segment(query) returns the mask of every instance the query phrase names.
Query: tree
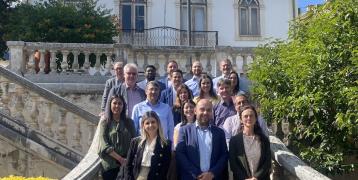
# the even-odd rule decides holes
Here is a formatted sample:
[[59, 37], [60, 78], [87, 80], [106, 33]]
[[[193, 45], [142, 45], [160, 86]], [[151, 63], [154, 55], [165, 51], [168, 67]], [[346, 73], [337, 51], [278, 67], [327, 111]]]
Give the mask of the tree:
[[50, 0], [48, 2], [40, 3], [36, 3], [35, 5], [27, 4], [19, 4], [11, 14], [10, 12], [9, 22], [5, 27], [5, 34], [4, 36], [6, 40], [15, 40], [41, 42], [51, 42], [74, 43], [113, 43], [112, 37], [116, 35], [116, 30], [112, 21], [112, 17], [109, 13], [109, 11], [101, 7], [96, 8], [97, 1], [93, 0], [87, 0], [76, 5], [64, 4], [62, 1]]
[[326, 174], [332, 174], [343, 173], [354, 169], [358, 165], [344, 161], [348, 157], [357, 157], [358, 151], [358, 48], [358, 3], [354, 0], [332, 0], [299, 18], [290, 25], [288, 41], [274, 41], [256, 49], [256, 59], [250, 69], [249, 78], [254, 82], [253, 93], [253, 98], [260, 103], [262, 112], [268, 121], [280, 121], [284, 119], [289, 121], [291, 125], [291, 149], [296, 149], [299, 156], [313, 167]]
[[10, 12], [11, 12], [13, 8], [12, 7], [17, 0], [1, 0], [0, 3], [0, 39], [0, 58], [1, 58], [3, 54], [6, 50], [7, 49], [6, 44], [6, 43], [3, 37], [4, 33], [4, 27], [8, 22], [8, 16]]

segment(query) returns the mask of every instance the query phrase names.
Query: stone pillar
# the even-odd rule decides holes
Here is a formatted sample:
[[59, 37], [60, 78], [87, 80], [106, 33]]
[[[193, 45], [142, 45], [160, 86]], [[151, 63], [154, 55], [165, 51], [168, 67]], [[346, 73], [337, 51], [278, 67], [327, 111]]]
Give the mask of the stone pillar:
[[30, 96], [32, 101], [32, 106], [30, 112], [30, 117], [31, 121], [29, 122], [29, 126], [37, 130], [39, 130], [39, 114], [38, 105], [40, 97], [38, 94], [30, 92]]
[[24, 52], [25, 42], [21, 41], [7, 41], [7, 45], [9, 49], [10, 55], [10, 70], [14, 72], [19, 74], [22, 72], [24, 72], [25, 59], [24, 58]]
[[52, 102], [46, 101], [48, 100], [43, 100], [42, 105], [43, 105], [42, 108], [44, 108], [45, 111], [44, 122], [45, 127], [44, 132], [51, 137], [54, 137], [54, 134], [52, 130], [52, 122], [53, 124], [51, 113], [52, 115], [51, 109], [52, 111]]
[[100, 57], [102, 54], [103, 53], [97, 52], [96, 55], [95, 69], [96, 71], [95, 75], [100, 75], [100, 67], [101, 69]]
[[289, 133], [290, 135], [289, 123], [287, 119], [286, 119], [282, 121], [282, 131], [284, 135], [283, 139], [283, 143], [287, 146], [289, 145]]
[[237, 58], [236, 59], [237, 55], [238, 54], [232, 53], [231, 52], [232, 62], [232, 67], [234, 71], [238, 72], [239, 75], [240, 73], [238, 71], [237, 64], [237, 60], [236, 62]]
[[73, 51], [72, 54], [73, 52], [74, 60], [72, 66], [73, 73], [74, 72], [78, 72], [79, 68], [79, 64], [78, 59], [79, 51]]
[[106, 76], [110, 76], [112, 75], [111, 72], [113, 66], [111, 58], [112, 52], [107, 52], [106, 55], [106, 59], [107, 57], [106, 62], [105, 69], [106, 73], [105, 74]]
[[66, 144], [68, 143], [67, 140], [66, 134], [67, 130], [66, 120], [67, 116], [67, 111], [61, 108], [59, 108], [59, 121], [60, 123], [58, 129], [58, 140], [63, 143]]
[[38, 51], [40, 52], [39, 69], [40, 68], [39, 74], [42, 73], [40, 74], [45, 74], [45, 53], [46, 51], [42, 49]]
[[85, 72], [87, 72], [87, 74], [90, 67], [89, 57], [90, 53], [89, 51], [84, 51], [85, 59], [85, 61], [83, 65]]
[[50, 74], [57, 74], [57, 68], [56, 55], [56, 51], [52, 50], [50, 52], [50, 57], [51, 55], [50, 60]]
[[208, 74], [212, 76], [212, 69], [211, 60], [212, 54], [207, 54], [207, 58], [206, 71]]
[[27, 63], [27, 67], [26, 69], [29, 74], [36, 74], [35, 68], [34, 53], [36, 51], [32, 50], [28, 50], [29, 54], [29, 61]]
[[185, 67], [185, 71], [186, 73], [190, 73], [191, 71], [192, 57], [193, 57], [191, 53], [186, 53], [185, 56], [187, 60], [186, 59]]
[[160, 69], [159, 60], [159, 54], [158, 53], [155, 57], [154, 55], [154, 65], [157, 70], [157, 75], [155, 76], [158, 76], [159, 75], [160, 77], [160, 72], [159, 67]]
[[73, 147], [74, 148], [80, 151], [82, 151], [81, 140], [82, 135], [81, 130], [81, 118], [74, 114], [72, 114], [74, 122], [75, 129], [74, 131], [73, 138], [74, 142]]
[[242, 66], [244, 67], [242, 67], [244, 75], [246, 76], [247, 72], [247, 55], [243, 55], [242, 58], [243, 56], [243, 65]]
[[66, 72], [68, 69], [68, 63], [67, 56], [68, 58], [69, 51], [65, 50], [62, 51], [63, 58], [61, 63], [62, 73]]
[[[143, 72], [145, 72], [145, 69], [148, 64], [148, 52], [145, 52], [144, 55], [144, 62], [142, 68], [143, 68]], [[156, 60], [158, 56], [156, 53], [155, 57], [156, 55]]]
[[138, 65], [137, 58], [137, 52], [133, 51], [133, 63], [137, 65]]
[[15, 95], [14, 105], [14, 109], [12, 115], [14, 117], [20, 120], [24, 121], [23, 111], [24, 109], [24, 104], [23, 100], [24, 88], [18, 85], [15, 85], [15, 91], [14, 95]]
[[3, 105], [1, 108], [1, 110], [5, 113], [10, 115], [9, 102], [10, 102], [9, 85], [9, 80], [8, 80], [5, 78], [1, 76], [0, 77], [0, 86], [2, 93], [1, 95], [1, 99], [0, 99]]

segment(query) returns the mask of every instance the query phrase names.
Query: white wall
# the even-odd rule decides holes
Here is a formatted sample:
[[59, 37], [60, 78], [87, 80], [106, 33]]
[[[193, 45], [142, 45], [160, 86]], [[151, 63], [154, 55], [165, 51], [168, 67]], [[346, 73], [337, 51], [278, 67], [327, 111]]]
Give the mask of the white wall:
[[[238, 37], [237, 33], [238, 29], [237, 24], [237, 19], [238, 19], [235, 7], [237, 0], [208, 0], [208, 30], [213, 31], [219, 31], [219, 46], [248, 47], [255, 47], [259, 44], [264, 42], [268, 38], [275, 38], [286, 39], [289, 26], [289, 22], [293, 17], [293, 0], [259, 0], [261, 8], [260, 10], [261, 16], [260, 15], [261, 29], [261, 37], [259, 38], [249, 40]], [[180, 22], [179, 23], [180, 8], [178, 8], [177, 4], [180, 0], [148, 0], [146, 28], [150, 28], [164, 25], [164, 17], [165, 1], [166, 3], [166, 16], [165, 25], [170, 27], [179, 28]], [[118, 10], [118, 8], [113, 5], [118, 3], [119, 0], [99, 0], [99, 4], [105, 4], [106, 8], [109, 9]], [[112, 15], [117, 13], [112, 11]]]

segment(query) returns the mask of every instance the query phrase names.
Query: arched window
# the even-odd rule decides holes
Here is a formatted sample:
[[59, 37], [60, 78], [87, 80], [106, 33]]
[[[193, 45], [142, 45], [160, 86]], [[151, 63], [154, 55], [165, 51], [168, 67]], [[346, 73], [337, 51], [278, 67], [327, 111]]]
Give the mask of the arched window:
[[[206, 31], [207, 29], [207, 0], [190, 0], [191, 2], [191, 30], [194, 31]], [[180, 24], [180, 28], [184, 30], [188, 29], [188, 0], [180, 0]]]
[[135, 29], [137, 31], [143, 31], [145, 27], [146, 5], [146, 0], [120, 0], [121, 13], [122, 17], [122, 29], [127, 30], [131, 29]]
[[242, 36], [259, 36], [260, 34], [260, 7], [258, 1], [259, 0], [239, 0], [238, 2], [239, 6], [238, 11], [239, 9], [239, 35]]

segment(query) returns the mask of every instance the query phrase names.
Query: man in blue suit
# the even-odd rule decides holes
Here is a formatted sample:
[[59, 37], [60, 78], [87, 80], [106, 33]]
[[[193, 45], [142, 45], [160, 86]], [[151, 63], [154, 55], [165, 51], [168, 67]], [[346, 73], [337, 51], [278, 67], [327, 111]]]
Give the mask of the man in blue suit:
[[179, 138], [176, 150], [176, 159], [178, 163], [178, 168], [181, 180], [199, 179], [204, 180], [215, 179], [220, 180], [225, 179], [227, 174], [227, 168], [228, 153], [225, 141], [225, 135], [223, 130], [215, 126], [211, 126], [209, 122], [213, 117], [212, 103], [206, 99], [200, 100], [195, 108], [196, 123], [186, 125], [180, 128], [179, 133]]
[[160, 102], [167, 104], [171, 107], [173, 107], [174, 102], [175, 104], [176, 96], [176, 91], [179, 86], [183, 83], [183, 75], [182, 71], [178, 69], [171, 72], [170, 76], [171, 82], [172, 85], [166, 89], [161, 92]]

